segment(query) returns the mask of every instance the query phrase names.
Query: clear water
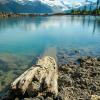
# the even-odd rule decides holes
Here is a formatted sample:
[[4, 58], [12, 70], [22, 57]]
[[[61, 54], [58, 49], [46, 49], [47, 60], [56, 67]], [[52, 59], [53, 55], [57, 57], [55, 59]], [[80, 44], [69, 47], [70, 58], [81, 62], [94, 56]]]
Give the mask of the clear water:
[[32, 17], [16, 18], [0, 19], [0, 91], [2, 91], [13, 79], [19, 75], [25, 70], [32, 64], [34, 59], [39, 56], [44, 54], [45, 51], [52, 47], [58, 52], [63, 48], [67, 50], [69, 54], [73, 50], [80, 50], [81, 54], [84, 55], [100, 56], [100, 17], [98, 16], [94, 17], [96, 16], [51, 16], [47, 17]]

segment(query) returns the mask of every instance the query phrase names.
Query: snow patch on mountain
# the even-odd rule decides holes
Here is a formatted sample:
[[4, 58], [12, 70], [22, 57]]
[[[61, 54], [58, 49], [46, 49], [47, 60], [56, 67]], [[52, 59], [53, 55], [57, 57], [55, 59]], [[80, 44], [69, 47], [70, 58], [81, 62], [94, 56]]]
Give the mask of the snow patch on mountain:
[[20, 4], [24, 5], [28, 3], [32, 4], [30, 3], [40, 2], [40, 4], [44, 4], [50, 7], [51, 7], [51, 8], [56, 10], [57, 8], [59, 11], [63, 11], [68, 9], [68, 7], [63, 4], [60, 0], [14, 0]]
[[67, 11], [72, 9], [76, 9], [81, 7], [85, 7], [83, 6], [88, 5], [86, 6], [90, 5], [90, 2], [70, 2], [67, 0], [0, 0], [0, 11], [6, 11], [10, 10], [8, 11], [19, 13], [17, 12], [22, 13], [58, 13]]

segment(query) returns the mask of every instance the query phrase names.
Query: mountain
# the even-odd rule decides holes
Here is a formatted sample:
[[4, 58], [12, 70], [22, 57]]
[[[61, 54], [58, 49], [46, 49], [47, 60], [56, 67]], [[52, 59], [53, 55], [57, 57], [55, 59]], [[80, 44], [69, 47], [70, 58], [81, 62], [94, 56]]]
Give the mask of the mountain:
[[0, 4], [0, 11], [10, 12], [19, 13], [43, 13], [41, 12], [49, 13], [50, 12], [51, 14], [52, 10], [49, 6], [48, 6], [44, 4], [40, 3], [42, 2], [36, 1], [32, 2], [28, 2], [24, 4], [11, 0], [7, 1], [9, 2], [3, 3], [5, 2], [1, 3]]
[[0, 11], [6, 12], [21, 13], [57, 13], [64, 12], [68, 11], [72, 9], [78, 9], [76, 10], [83, 9], [84, 9], [84, 7], [85, 5], [88, 10], [89, 10], [91, 6], [91, 9], [95, 9], [94, 3], [90, 2], [77, 2], [71, 3], [73, 2], [69, 2], [66, 0], [0, 0]]
[[91, 11], [95, 10], [97, 6], [95, 2], [83, 2], [85, 3], [81, 3], [73, 8], [76, 10], [84, 10], [85, 8], [86, 11], [90, 11], [91, 9]]
[[61, 12], [68, 9], [67, 6], [66, 6], [63, 4], [62, 3], [60, 0], [0, 0], [0, 11], [10, 12], [19, 13], [54, 13]]

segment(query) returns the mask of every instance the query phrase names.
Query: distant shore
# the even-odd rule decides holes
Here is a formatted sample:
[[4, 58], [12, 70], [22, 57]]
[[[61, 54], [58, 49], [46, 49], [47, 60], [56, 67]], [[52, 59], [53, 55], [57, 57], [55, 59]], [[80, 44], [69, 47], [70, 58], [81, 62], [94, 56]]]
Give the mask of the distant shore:
[[77, 12], [67, 13], [34, 13], [30, 14], [26, 13], [11, 13], [1, 12], [0, 14], [0, 18], [4, 18], [15, 17], [24, 17], [29, 16], [29, 17], [42, 16], [56, 16], [69, 15], [86, 15], [99, 16], [100, 14], [98, 13], [99, 14], [93, 13], [88, 13], [90, 12], [82, 13]]

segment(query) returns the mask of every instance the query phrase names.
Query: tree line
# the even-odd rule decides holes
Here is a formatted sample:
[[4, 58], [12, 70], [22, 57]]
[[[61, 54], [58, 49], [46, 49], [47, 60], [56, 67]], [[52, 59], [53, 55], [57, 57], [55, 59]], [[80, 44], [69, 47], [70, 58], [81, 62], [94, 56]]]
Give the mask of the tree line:
[[[87, 5], [86, 4], [83, 6], [83, 10], [82, 8], [78, 9], [72, 9], [70, 13], [73, 14], [77, 14], [90, 15], [100, 15], [100, 0], [95, 1], [97, 2], [92, 2], [88, 0], [85, 0], [85, 3], [87, 3], [89, 2], [89, 6], [87, 10]], [[92, 6], [95, 5], [95, 9], [92, 9]]]

